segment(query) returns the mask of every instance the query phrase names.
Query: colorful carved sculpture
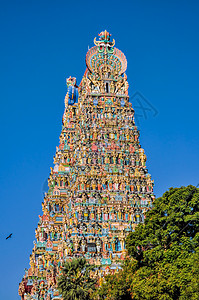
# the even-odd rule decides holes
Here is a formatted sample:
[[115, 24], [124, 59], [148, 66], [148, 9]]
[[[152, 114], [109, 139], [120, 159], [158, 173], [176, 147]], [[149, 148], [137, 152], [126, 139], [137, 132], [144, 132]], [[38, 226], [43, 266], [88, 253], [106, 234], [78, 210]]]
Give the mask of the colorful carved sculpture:
[[64, 261], [76, 257], [85, 256], [90, 262], [101, 266], [98, 272], [100, 280], [105, 273], [118, 271], [125, 256], [125, 239], [129, 232], [134, 230], [135, 226], [144, 220], [145, 212], [151, 208], [154, 197], [153, 192], [153, 183], [146, 167], [146, 156], [139, 143], [139, 132], [134, 122], [134, 111], [129, 101], [127, 77], [125, 73], [127, 66], [127, 60], [123, 53], [114, 47], [115, 41], [111, 42], [109, 33], [105, 31], [100, 34], [100, 40], [95, 42], [95, 46], [89, 50], [86, 56], [87, 69], [77, 90], [76, 79], [71, 77], [67, 79], [68, 91], [65, 100], [65, 109], [63, 117], [63, 125], [60, 137], [60, 144], [57, 148], [54, 160], [55, 167], [51, 169], [48, 181], [49, 189], [45, 196], [42, 206], [43, 214], [40, 218], [36, 232], [36, 241], [30, 257], [30, 267], [19, 286], [19, 294], [23, 300], [28, 299], [61, 299], [56, 289], [56, 279], [59, 275]]
[[67, 98], [68, 96], [68, 105], [73, 105], [73, 104], [78, 102], [78, 88], [76, 84], [76, 78], [71, 78], [71, 75], [66, 81], [68, 89]]

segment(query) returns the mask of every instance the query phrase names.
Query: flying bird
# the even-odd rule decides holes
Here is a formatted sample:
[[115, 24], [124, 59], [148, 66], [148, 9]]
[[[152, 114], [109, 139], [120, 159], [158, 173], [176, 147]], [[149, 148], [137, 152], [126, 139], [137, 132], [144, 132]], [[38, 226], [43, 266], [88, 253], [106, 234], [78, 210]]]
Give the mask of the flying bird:
[[10, 238], [11, 238], [12, 234], [12, 232], [10, 235], [6, 237], [6, 240]]

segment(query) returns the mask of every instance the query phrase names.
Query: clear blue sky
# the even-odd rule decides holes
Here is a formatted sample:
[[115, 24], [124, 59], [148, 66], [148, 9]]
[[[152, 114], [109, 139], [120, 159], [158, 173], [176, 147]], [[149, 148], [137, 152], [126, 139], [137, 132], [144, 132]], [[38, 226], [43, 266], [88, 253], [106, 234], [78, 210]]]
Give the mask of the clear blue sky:
[[[76, 76], [79, 83], [85, 70], [85, 57], [88, 47], [93, 45], [93, 38], [100, 32], [105, 29], [111, 32], [116, 41], [116, 46], [125, 53], [128, 61], [127, 75], [129, 80], [131, 97], [137, 90], [143, 95], [142, 104], [150, 103], [158, 113], [154, 116], [154, 110], [148, 111], [146, 120], [143, 113], [137, 109], [137, 113], [143, 116], [139, 118], [140, 140], [148, 158], [147, 166], [155, 182], [155, 193], [158, 197], [171, 186], [177, 187], [190, 184], [196, 185], [199, 181], [199, 161], [198, 157], [199, 149], [198, 133], [199, 83], [199, 2], [190, 0], [136, 1], [74, 1], [42, 1], [11, 1], [0, 2], [0, 19], [1, 41], [0, 54], [1, 86], [0, 91], [1, 107], [0, 111], [1, 133], [1, 141], [0, 154], [1, 158], [0, 179], [1, 186], [0, 235], [0, 299], [5, 300], [20, 299], [17, 295], [18, 284], [24, 273], [24, 268], [28, 267], [29, 257], [33, 246], [34, 234], [41, 208], [43, 184], [48, 176], [61, 130], [61, 121], [64, 108], [64, 97], [66, 92], [65, 77]], [[5, 237], [13, 231], [13, 238], [6, 241]], [[132, 101], [135, 106], [137, 100], [133, 97]]]

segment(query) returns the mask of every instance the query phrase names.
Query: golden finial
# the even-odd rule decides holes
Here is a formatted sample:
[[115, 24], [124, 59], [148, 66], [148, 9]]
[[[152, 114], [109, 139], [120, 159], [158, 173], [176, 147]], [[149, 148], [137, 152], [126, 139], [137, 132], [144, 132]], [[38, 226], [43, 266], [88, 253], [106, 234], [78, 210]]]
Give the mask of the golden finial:
[[97, 46], [102, 45], [100, 44], [108, 45], [112, 47], [115, 45], [115, 41], [113, 38], [113, 42], [110, 42], [110, 40], [111, 34], [106, 30], [98, 34], [99, 38], [99, 41], [96, 41], [96, 37], [94, 40], [94, 44]]

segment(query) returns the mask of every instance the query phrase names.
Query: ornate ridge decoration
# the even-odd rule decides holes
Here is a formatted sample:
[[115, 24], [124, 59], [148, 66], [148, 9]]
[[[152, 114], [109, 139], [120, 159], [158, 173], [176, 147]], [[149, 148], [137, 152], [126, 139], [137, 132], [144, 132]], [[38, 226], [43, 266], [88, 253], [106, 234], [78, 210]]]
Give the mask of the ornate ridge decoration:
[[94, 43], [96, 46], [100, 46], [100, 45], [102, 46], [107, 44], [112, 47], [115, 45], [115, 41], [113, 38], [113, 42], [110, 42], [110, 40], [111, 34], [105, 30], [105, 31], [100, 33], [100, 34], [97, 35], [100, 36], [100, 41], [96, 41], [96, 38], [94, 38]]
[[94, 73], [96, 69], [100, 69], [106, 65], [111, 69], [109, 70], [114, 70], [118, 72], [119, 75], [121, 75], [126, 71], [127, 67], [127, 61], [125, 56], [119, 49], [115, 48], [113, 48], [115, 44], [115, 40], [112, 41], [114, 42], [110, 42], [110, 36], [111, 36], [105, 29], [105, 31], [99, 34], [100, 38], [101, 39], [97, 42], [95, 37], [94, 42], [96, 46], [92, 47], [87, 53], [86, 58], [86, 64], [90, 72]]

